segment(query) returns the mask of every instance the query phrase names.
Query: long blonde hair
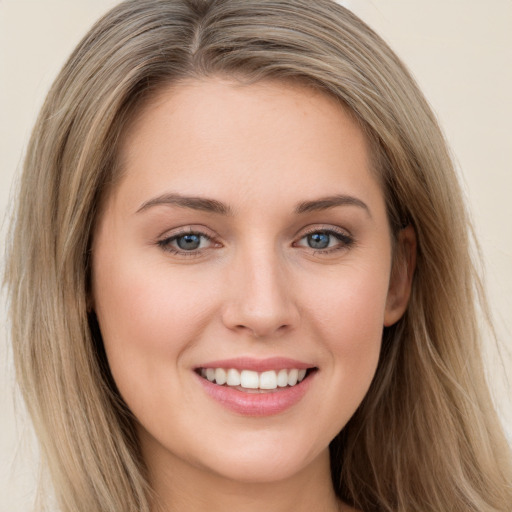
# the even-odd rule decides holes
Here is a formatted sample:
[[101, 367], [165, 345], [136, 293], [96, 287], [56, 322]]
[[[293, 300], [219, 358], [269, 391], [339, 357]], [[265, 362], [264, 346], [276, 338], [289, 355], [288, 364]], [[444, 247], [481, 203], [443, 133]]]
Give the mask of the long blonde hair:
[[273, 79], [305, 82], [337, 98], [352, 111], [371, 142], [374, 163], [385, 193], [390, 223], [395, 233], [406, 223], [414, 225], [418, 241], [418, 260], [409, 309], [398, 323], [384, 331], [380, 363], [369, 393], [346, 427], [330, 444], [333, 485], [339, 497], [366, 512], [509, 511], [512, 504], [511, 455], [491, 401], [484, 375], [476, 310], [482, 293], [470, 255], [469, 221], [446, 145], [435, 118], [407, 70], [391, 50], [373, 31], [346, 9], [329, 0], [129, 0], [114, 8], [91, 29], [67, 62], [47, 96], [28, 147], [8, 252], [6, 282], [9, 287], [13, 345], [17, 375], [63, 512], [149, 512], [151, 495], [131, 416], [112, 382], [95, 319], [88, 311], [90, 242], [102, 199], [119, 177], [116, 151], [125, 126], [147, 98], [166, 85], [186, 78], [225, 75], [249, 82]]

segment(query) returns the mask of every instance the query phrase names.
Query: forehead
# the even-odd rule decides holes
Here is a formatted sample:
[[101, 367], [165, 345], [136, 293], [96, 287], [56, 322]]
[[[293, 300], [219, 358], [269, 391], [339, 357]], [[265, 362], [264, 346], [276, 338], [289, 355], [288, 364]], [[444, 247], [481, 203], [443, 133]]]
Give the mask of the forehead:
[[276, 189], [282, 196], [328, 195], [334, 185], [342, 179], [340, 186], [362, 191], [376, 185], [371, 167], [368, 143], [357, 121], [338, 100], [304, 85], [271, 81], [246, 84], [218, 78], [179, 82], [159, 91], [139, 111], [125, 131], [120, 150], [120, 160], [123, 174], [119, 188], [141, 202], [144, 196], [166, 191], [213, 196], [219, 198], [271, 196]]

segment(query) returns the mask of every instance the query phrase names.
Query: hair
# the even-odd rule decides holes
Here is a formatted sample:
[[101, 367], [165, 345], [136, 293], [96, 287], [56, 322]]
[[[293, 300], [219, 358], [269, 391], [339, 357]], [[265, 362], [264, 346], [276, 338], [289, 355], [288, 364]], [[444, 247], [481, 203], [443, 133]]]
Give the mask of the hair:
[[471, 231], [461, 192], [446, 145], [433, 113], [405, 67], [380, 37], [348, 10], [329, 0], [127, 0], [114, 8], [96, 23], [75, 50], [54, 83], [38, 118], [27, 151], [8, 251], [6, 281], [9, 291], [13, 346], [17, 378], [37, 433], [43, 459], [48, 467], [62, 512], [148, 512], [151, 507], [151, 492], [131, 416], [114, 386], [94, 316], [88, 313], [91, 239], [103, 199], [119, 178], [118, 146], [128, 123], [158, 90], [184, 80], [226, 76], [249, 84], [266, 79], [305, 83], [339, 100], [354, 115], [370, 141], [375, 170], [381, 181], [394, 234], [405, 224], [414, 226], [418, 243], [417, 266], [408, 310], [398, 323], [384, 330], [380, 361], [371, 388], [353, 417], [330, 445], [332, 482], [339, 498], [366, 512], [507, 511], [512, 501], [510, 450], [495, 412], [484, 375], [477, 313], [486, 306], [471, 255]]

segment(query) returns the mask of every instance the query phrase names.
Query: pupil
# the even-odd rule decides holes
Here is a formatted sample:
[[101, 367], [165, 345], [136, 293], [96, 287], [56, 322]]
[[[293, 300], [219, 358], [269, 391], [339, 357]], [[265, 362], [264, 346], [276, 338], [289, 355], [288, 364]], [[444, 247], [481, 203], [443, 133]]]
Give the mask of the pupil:
[[180, 249], [187, 250], [192, 250], [197, 249], [200, 245], [200, 236], [195, 234], [189, 234], [181, 236], [177, 239], [177, 243]]
[[320, 249], [328, 248], [330, 236], [325, 233], [315, 233], [308, 236], [308, 243], [311, 248]]

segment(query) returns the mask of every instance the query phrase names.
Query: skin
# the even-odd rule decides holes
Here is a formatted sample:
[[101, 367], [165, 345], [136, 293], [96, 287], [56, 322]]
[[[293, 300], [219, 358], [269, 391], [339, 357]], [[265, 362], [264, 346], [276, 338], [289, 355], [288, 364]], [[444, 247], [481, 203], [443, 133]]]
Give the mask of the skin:
[[[303, 86], [271, 82], [243, 85], [217, 78], [179, 83], [166, 89], [146, 105], [126, 132], [120, 154], [125, 174], [107, 199], [96, 229], [93, 246], [93, 306], [98, 317], [111, 370], [121, 394], [135, 416], [142, 449], [156, 497], [155, 510], [198, 511], [272, 511], [351, 510], [337, 501], [330, 480], [328, 444], [349, 420], [367, 392], [377, 367], [383, 326], [397, 322], [406, 308], [414, 265], [415, 239], [411, 228], [404, 229], [397, 238], [406, 256], [391, 279], [393, 247], [381, 188], [370, 167], [367, 141], [356, 123], [335, 100]], [[279, 356], [305, 361], [318, 369], [306, 394], [298, 403], [280, 414], [251, 418], [226, 409], [204, 392], [193, 369], [204, 362], [240, 356], [259, 358]], [[230, 214], [162, 202], [162, 193], [213, 199], [223, 204]], [[338, 195], [357, 199], [349, 203], [297, 213], [298, 204]], [[176, 253], [178, 233], [203, 232], [200, 249]], [[328, 234], [329, 248], [311, 249], [308, 234], [331, 230], [342, 235]]]

